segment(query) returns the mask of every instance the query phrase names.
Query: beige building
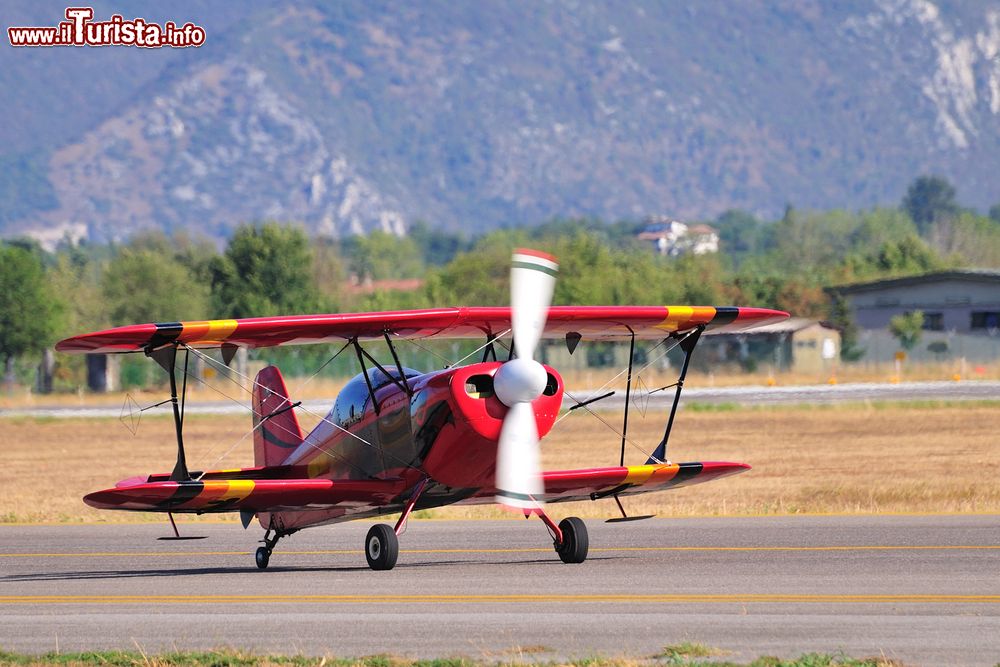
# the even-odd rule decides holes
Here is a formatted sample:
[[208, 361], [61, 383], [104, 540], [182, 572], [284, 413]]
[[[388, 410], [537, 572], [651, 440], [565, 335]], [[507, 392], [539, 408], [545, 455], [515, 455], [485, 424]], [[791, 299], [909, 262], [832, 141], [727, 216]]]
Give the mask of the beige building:
[[827, 324], [813, 319], [793, 317], [777, 323], [760, 327], [745, 332], [705, 336], [699, 344], [693, 362], [703, 366], [738, 364], [748, 369], [769, 368], [777, 372], [792, 370], [805, 373], [819, 373], [829, 371], [836, 365], [841, 350], [841, 336], [838, 330]]
[[[739, 333], [706, 335], [701, 338], [691, 361], [695, 368], [708, 369], [722, 365], [737, 365], [747, 368], [771, 368], [776, 371], [794, 370], [805, 373], [822, 373], [833, 369], [839, 358], [841, 343], [840, 331], [829, 325], [809, 318], [791, 318], [784, 321]], [[540, 355], [543, 361], [561, 370], [571, 369], [580, 370], [603, 367], [625, 368], [628, 363], [629, 343], [588, 343], [585, 339], [571, 356], [563, 343], [546, 341], [542, 344]], [[641, 341], [636, 344], [635, 367], [642, 367], [650, 357], [647, 352], [655, 343]], [[677, 364], [681, 358], [678, 350], [670, 355]], [[666, 362], [658, 362], [657, 367], [663, 367]]]

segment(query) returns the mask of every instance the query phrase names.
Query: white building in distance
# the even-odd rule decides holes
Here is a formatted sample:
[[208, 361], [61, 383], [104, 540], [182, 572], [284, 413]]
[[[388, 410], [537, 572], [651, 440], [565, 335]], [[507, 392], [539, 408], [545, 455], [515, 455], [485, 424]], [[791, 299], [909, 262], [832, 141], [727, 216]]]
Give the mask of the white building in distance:
[[719, 249], [719, 238], [715, 229], [706, 224], [688, 225], [682, 222], [661, 216], [648, 219], [646, 227], [638, 234], [638, 239], [651, 243], [659, 254], [671, 256], [677, 256], [690, 253], [697, 255], [717, 253]]

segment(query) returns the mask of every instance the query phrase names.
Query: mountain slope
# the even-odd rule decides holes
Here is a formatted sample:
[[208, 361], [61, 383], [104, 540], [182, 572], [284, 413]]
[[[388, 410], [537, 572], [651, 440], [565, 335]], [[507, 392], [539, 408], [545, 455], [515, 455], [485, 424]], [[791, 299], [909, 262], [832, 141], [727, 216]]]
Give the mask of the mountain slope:
[[[239, 222], [272, 218], [298, 221], [331, 236], [379, 228], [399, 233], [414, 219], [457, 230], [536, 222], [555, 216], [639, 217], [657, 213], [704, 219], [733, 206], [774, 216], [788, 203], [807, 208], [860, 207], [896, 202], [918, 173], [941, 173], [958, 185], [960, 200], [982, 208], [1000, 200], [1000, 8], [995, 3], [894, 0], [842, 3], [802, 0], [754, 4], [720, 2], [664, 3], [558, 2], [487, 5], [430, 0], [417, 5], [365, 2], [248, 5], [239, 20], [199, 5], [158, 13], [218, 25], [204, 48], [176, 54], [121, 54], [137, 65], [114, 81], [101, 80], [102, 94], [71, 98], [90, 125], [73, 120], [50, 99], [43, 109], [29, 97], [0, 101], [5, 117], [67, 128], [36, 140], [57, 203], [32, 207], [6, 223], [7, 232], [83, 224], [94, 238], [120, 237], [144, 226], [196, 228], [221, 237]], [[65, 48], [39, 54], [7, 47], [0, 57], [9, 68], [57, 69], [66, 61]], [[20, 132], [17, 151], [36, 150]], [[157, 69], [137, 56], [168, 61]], [[63, 11], [52, 5], [52, 24]]]

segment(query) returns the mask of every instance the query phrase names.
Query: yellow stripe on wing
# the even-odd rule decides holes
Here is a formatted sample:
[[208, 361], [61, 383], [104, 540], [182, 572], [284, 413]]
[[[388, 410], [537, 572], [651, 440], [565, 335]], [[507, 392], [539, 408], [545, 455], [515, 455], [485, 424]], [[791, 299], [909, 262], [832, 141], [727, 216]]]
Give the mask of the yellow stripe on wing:
[[715, 316], [717, 311], [715, 307], [705, 306], [666, 306], [667, 315], [663, 322], [654, 327], [672, 332], [693, 328], [696, 324], [708, 324]]
[[217, 320], [187, 322], [183, 323], [184, 330], [183, 339], [189, 343], [209, 344], [213, 343], [220, 344], [229, 338], [237, 328], [237, 320], [233, 319]]
[[644, 465], [640, 466], [628, 466], [628, 471], [624, 483], [636, 485], [641, 485], [647, 482], [657, 469], [663, 466], [655, 465]]
[[236, 500], [241, 500], [247, 497], [252, 492], [255, 487], [255, 482], [252, 480], [224, 480], [214, 481], [204, 481], [204, 489], [202, 493], [206, 496], [211, 497], [220, 494], [212, 499], [221, 501]]
[[678, 330], [684, 322], [689, 320], [693, 311], [693, 307], [687, 306], [669, 306], [667, 309], [667, 316], [663, 322], [655, 327], [673, 332]]
[[222, 499], [227, 500], [235, 499], [241, 500], [250, 495], [255, 487], [255, 482], [252, 480], [230, 480], [228, 483], [229, 487]]
[[709, 321], [715, 316], [715, 308], [706, 307], [684, 306], [665, 306], [667, 312], [667, 316], [663, 321], [656, 325], [656, 329], [662, 329], [665, 331], [676, 331], [689, 328], [691, 321], [697, 315], [704, 317], [706, 311], [712, 311], [708, 316]]

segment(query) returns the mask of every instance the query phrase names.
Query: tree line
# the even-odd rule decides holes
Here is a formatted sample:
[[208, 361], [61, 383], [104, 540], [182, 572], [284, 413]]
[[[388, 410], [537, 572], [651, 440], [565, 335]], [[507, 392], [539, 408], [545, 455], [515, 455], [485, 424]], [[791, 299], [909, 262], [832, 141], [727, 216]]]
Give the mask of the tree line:
[[[720, 235], [720, 253], [666, 257], [636, 237], [644, 222], [560, 218], [535, 227], [496, 230], [474, 238], [416, 223], [403, 238], [379, 232], [342, 239], [311, 237], [296, 224], [269, 222], [243, 225], [221, 249], [213, 241], [183, 232], [169, 236], [159, 232], [140, 232], [122, 244], [62, 243], [53, 253], [26, 239], [7, 240], [0, 248], [0, 350], [7, 382], [30, 382], [41, 354], [58, 339], [76, 333], [132, 323], [304, 313], [390, 310], [452, 305], [506, 305], [510, 255], [516, 246], [536, 247], [558, 256], [561, 266], [554, 299], [555, 304], [665, 304], [750, 305], [785, 309], [794, 315], [830, 320], [843, 330], [846, 359], [859, 352], [852, 346], [854, 331], [843, 304], [831, 302], [823, 287], [963, 266], [1000, 268], [1000, 204], [985, 216], [959, 206], [952, 185], [940, 177], [926, 176], [914, 180], [898, 207], [855, 211], [808, 211], [788, 207], [780, 220], [763, 220], [743, 211], [728, 211], [708, 222]], [[83, 363], [67, 357], [59, 360], [55, 388], [72, 389], [83, 385]]]

